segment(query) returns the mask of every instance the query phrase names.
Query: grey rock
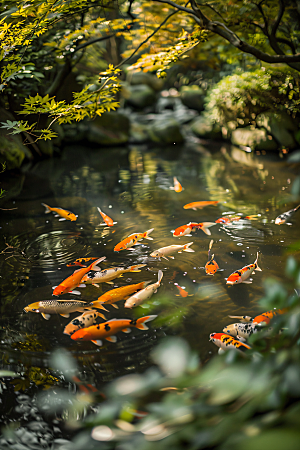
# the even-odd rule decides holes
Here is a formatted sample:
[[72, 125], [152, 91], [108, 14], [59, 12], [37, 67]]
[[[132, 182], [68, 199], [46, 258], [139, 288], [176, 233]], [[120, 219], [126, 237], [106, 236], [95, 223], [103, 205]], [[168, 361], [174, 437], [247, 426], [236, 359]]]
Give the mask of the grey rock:
[[122, 91], [122, 95], [126, 100], [128, 104], [136, 108], [141, 109], [154, 105], [156, 101], [156, 94], [154, 90], [149, 86], [141, 84], [137, 85], [124, 87]]
[[209, 118], [203, 116], [199, 116], [192, 121], [190, 126], [193, 133], [200, 137], [204, 139], [222, 139], [222, 133], [219, 125], [214, 123], [208, 119]]
[[294, 135], [298, 130], [299, 120], [294, 119], [293, 120], [291, 116], [284, 112], [268, 112], [257, 115], [256, 122], [258, 126], [263, 128], [273, 136], [278, 142], [281, 146], [287, 147], [292, 149], [298, 147]]
[[162, 120], [155, 120], [149, 127], [148, 131], [150, 139], [154, 142], [168, 144], [181, 143], [185, 140], [181, 132], [179, 123], [173, 118], [169, 117], [170, 118], [166, 117]]
[[99, 117], [98, 117], [92, 122], [90, 124], [86, 136], [89, 142], [96, 143], [102, 145], [117, 145], [127, 143], [129, 139], [129, 129], [130, 123], [128, 117], [120, 113], [114, 112], [106, 112]]
[[143, 84], [148, 86], [154, 90], [155, 91], [160, 91], [163, 87], [164, 83], [162, 79], [157, 78], [157, 76], [152, 74], [140, 71], [138, 72], [128, 72], [126, 78], [128, 83], [133, 86]]
[[200, 112], [204, 110], [204, 106], [205, 96], [203, 90], [198, 86], [185, 86], [181, 89], [180, 94], [180, 96], [182, 103], [186, 106], [191, 109], [198, 110], [196, 111]]

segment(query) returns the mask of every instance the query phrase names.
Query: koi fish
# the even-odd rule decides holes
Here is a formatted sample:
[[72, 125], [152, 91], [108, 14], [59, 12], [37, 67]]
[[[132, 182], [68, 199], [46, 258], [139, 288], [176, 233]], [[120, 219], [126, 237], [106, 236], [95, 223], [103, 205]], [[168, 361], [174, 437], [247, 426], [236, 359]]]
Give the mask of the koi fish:
[[223, 332], [232, 335], [230, 336], [235, 336], [240, 337], [246, 339], [247, 339], [253, 334], [258, 332], [259, 330], [258, 326], [252, 323], [235, 323], [233, 324], [227, 325], [223, 330]]
[[250, 276], [252, 273], [256, 273], [253, 270], [262, 271], [258, 266], [257, 262], [258, 260], [258, 255], [259, 253], [257, 251], [257, 257], [254, 263], [243, 267], [243, 268], [232, 273], [226, 280], [226, 284], [234, 285], [235, 284], [241, 283], [250, 284], [253, 282], [251, 281], [246, 281]]
[[168, 189], [173, 190], [176, 192], [180, 192], [184, 189], [180, 183], [175, 176], [174, 178], [173, 176], [174, 186], [175, 187], [171, 187]]
[[289, 220], [291, 219], [294, 214], [300, 207], [300, 205], [297, 206], [297, 207], [286, 212], [278, 216], [275, 220], [275, 224], [279, 225], [284, 224]]
[[191, 222], [186, 225], [181, 226], [175, 229], [174, 233], [173, 231], [173, 236], [175, 237], [179, 237], [184, 236], [191, 233], [195, 227], [196, 228], [201, 229], [205, 234], [210, 235], [212, 234], [208, 228], [213, 226], [217, 224], [213, 222], [209, 222], [199, 223]]
[[84, 275], [80, 282], [87, 284], [92, 284], [97, 287], [99, 287], [98, 283], [102, 283], [105, 282], [109, 284], [114, 284], [110, 281], [118, 277], [121, 277], [123, 273], [132, 272], [140, 272], [139, 268], [146, 266], [146, 264], [137, 264], [139, 265], [134, 265], [127, 268], [121, 267], [114, 267], [99, 271], [89, 274]]
[[103, 212], [101, 210], [98, 206], [97, 208], [105, 223], [106, 224], [100, 224], [103, 225], [112, 226], [118, 222], [115, 222], [107, 215]]
[[[88, 327], [97, 323], [96, 318], [100, 317], [106, 321], [107, 320], [105, 316], [97, 311], [91, 309], [91, 310], [85, 312], [80, 316], [78, 316], [66, 325], [63, 332], [65, 334], [71, 335], [72, 334], [79, 329]], [[91, 306], [90, 303], [89, 306]]]
[[114, 303], [121, 300], [125, 300], [132, 294], [137, 291], [145, 288], [151, 281], [147, 281], [136, 284], [134, 284], [113, 289], [100, 296], [96, 301], [89, 303], [96, 308], [102, 309], [106, 310], [103, 305], [111, 304], [113, 307], [118, 308]]
[[149, 234], [155, 229], [153, 228], [152, 228], [143, 233], [134, 233], [130, 235], [119, 243], [114, 247], [114, 251], [119, 251], [124, 250], [133, 246], [140, 240], [143, 239], [153, 240], [153, 238], [149, 237]]
[[227, 225], [234, 221], [237, 221], [241, 219], [241, 216], [228, 217], [224, 216], [225, 217], [222, 217], [215, 221], [215, 223], [219, 223], [222, 224]]
[[214, 344], [220, 348], [219, 353], [223, 353], [220, 350], [236, 349], [240, 351], [247, 351], [245, 350], [250, 349], [252, 348], [248, 345], [242, 342], [238, 339], [234, 339], [234, 337], [228, 334], [221, 332], [223, 333], [215, 333], [215, 332], [210, 334], [210, 339]]
[[168, 256], [173, 259], [175, 258], [169, 254], [176, 251], [178, 251], [179, 254], [183, 251], [190, 252], [194, 252], [194, 250], [189, 248], [193, 243], [194, 242], [191, 242], [184, 245], [172, 245], [165, 247], [156, 250], [149, 255], [152, 257], [163, 258], [167, 260], [169, 259], [165, 256]]
[[193, 209], [193, 210], [205, 208], [203, 207], [211, 205], [215, 205], [220, 202], [218, 201], [197, 201], [199, 202], [195, 202], [189, 203], [183, 206], [184, 209]]
[[87, 258], [79, 258], [77, 259], [73, 262], [66, 265], [68, 267], [73, 267], [77, 266], [82, 267], [86, 267], [86, 265], [82, 264], [92, 260], [96, 260], [98, 258], [96, 257], [91, 257]]
[[190, 294], [183, 288], [176, 283], [173, 284], [178, 288], [179, 294], [176, 294], [176, 296], [180, 296], [185, 298], [185, 297], [189, 296], [193, 296], [195, 294]]
[[254, 325], [264, 325], [264, 324], [268, 325], [273, 317], [277, 316], [278, 315], [284, 314], [288, 312], [288, 308], [284, 308], [280, 309], [276, 309], [265, 312], [253, 318], [249, 316], [230, 316], [228, 317], [233, 318], [241, 320], [241, 322], [245, 323], [250, 322]]
[[111, 342], [115, 342], [118, 340], [114, 334], [121, 331], [125, 333], [131, 332], [131, 328], [137, 328], [141, 330], [146, 330], [149, 328], [144, 324], [155, 319], [158, 315], [150, 315], [137, 319], [113, 319], [109, 321], [96, 325], [81, 329], [77, 331], [71, 335], [71, 339], [76, 340], [90, 341], [99, 346], [103, 345], [101, 339], [105, 339]]
[[148, 300], [153, 294], [157, 292], [158, 288], [160, 287], [161, 281], [163, 277], [163, 272], [159, 269], [158, 276], [158, 280], [157, 282], [150, 285], [136, 293], [127, 299], [124, 305], [126, 309], [127, 308], [131, 308], [139, 305], [146, 300]]
[[210, 254], [213, 242], [215, 241], [211, 240], [209, 245], [208, 256], [208, 261], [205, 266], [205, 270], [207, 275], [214, 275], [217, 271], [219, 268], [218, 264], [217, 263], [214, 259], [214, 253], [211, 257]]
[[59, 220], [65, 220], [76, 221], [77, 219], [76, 215], [70, 211], [64, 209], [59, 207], [53, 207], [53, 208], [49, 206], [44, 203], [40, 203], [46, 208], [45, 213], [48, 214], [51, 212], [55, 212], [56, 213], [55, 217], [61, 216], [59, 217], [63, 218]]
[[88, 266], [77, 270], [70, 276], [61, 283], [56, 287], [55, 288], [53, 292], [53, 295], [59, 295], [70, 292], [81, 284], [81, 281], [85, 274], [86, 274], [90, 271], [95, 270], [102, 270], [96, 265], [100, 262], [101, 262], [106, 259], [106, 257], [103, 257], [99, 258]]
[[92, 309], [87, 302], [74, 300], [46, 300], [42, 301], [36, 302], [30, 304], [24, 308], [25, 313], [30, 312], [41, 313], [44, 319], [49, 320], [52, 314], [58, 314], [64, 317], [68, 318], [71, 313], [77, 311], [81, 312]]

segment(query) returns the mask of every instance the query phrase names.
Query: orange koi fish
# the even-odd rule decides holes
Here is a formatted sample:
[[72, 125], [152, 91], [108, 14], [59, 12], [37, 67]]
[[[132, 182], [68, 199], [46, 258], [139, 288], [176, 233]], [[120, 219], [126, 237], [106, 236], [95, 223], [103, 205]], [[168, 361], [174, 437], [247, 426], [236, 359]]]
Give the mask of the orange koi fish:
[[56, 213], [55, 217], [61, 216], [59, 217], [63, 218], [58, 220], [65, 220], [76, 221], [77, 219], [76, 215], [70, 211], [64, 209], [59, 207], [53, 207], [53, 208], [49, 206], [44, 203], [41, 204], [46, 208], [45, 213], [48, 214], [51, 212], [55, 212]]
[[231, 349], [236, 349], [243, 352], [251, 348], [250, 346], [242, 342], [238, 339], [236, 339], [228, 334], [221, 332], [223, 333], [215, 333], [215, 332], [210, 334], [210, 341], [212, 341], [215, 345], [219, 347], [219, 353], [223, 353], [225, 349], [226, 350]]
[[211, 205], [215, 205], [220, 202], [218, 201], [197, 201], [199, 202], [194, 202], [187, 204], [182, 207], [185, 209], [193, 209], [193, 210], [205, 208], [203, 207]]
[[95, 270], [102, 270], [96, 265], [100, 262], [101, 262], [106, 259], [106, 257], [103, 257], [99, 258], [88, 266], [77, 270], [70, 276], [61, 283], [56, 287], [55, 288], [53, 292], [53, 295], [59, 295], [70, 292], [81, 284], [81, 281], [85, 274], [86, 274], [90, 271]]
[[99, 317], [103, 318], [106, 322], [106, 320], [105, 316], [97, 311], [91, 309], [91, 310], [85, 312], [80, 316], [78, 316], [72, 320], [72, 321], [67, 324], [63, 332], [65, 334], [71, 335], [72, 334], [79, 329], [88, 327], [97, 323], [96, 319]]
[[152, 228], [143, 233], [134, 233], [130, 235], [119, 243], [114, 247], [114, 251], [118, 252], [119, 251], [127, 249], [135, 245], [139, 240], [144, 239], [153, 240], [153, 238], [149, 237], [149, 234], [155, 229], [153, 228]]
[[44, 319], [49, 320], [52, 314], [59, 314], [64, 317], [69, 317], [70, 313], [77, 311], [82, 312], [86, 310], [92, 309], [87, 302], [71, 300], [45, 300], [43, 301], [35, 302], [25, 307], [24, 310], [26, 313], [29, 312], [41, 313]]
[[278, 315], [284, 314], [288, 312], [289, 308], [284, 308], [280, 309], [276, 309], [265, 312], [253, 318], [249, 316], [230, 316], [228, 317], [238, 319], [245, 323], [250, 322], [254, 325], [268, 325], [273, 317], [277, 316]]
[[275, 220], [275, 224], [279, 225], [284, 224], [289, 220], [291, 219], [291, 218], [294, 214], [300, 207], [300, 205], [297, 206], [297, 207], [286, 212], [278, 216]]
[[188, 296], [192, 296], [195, 294], [189, 294], [184, 288], [180, 286], [176, 283], [173, 284], [177, 287], [177, 288], [179, 292], [180, 293], [175, 295], [178, 296], [180, 296], [184, 298]]
[[106, 310], [103, 305], [111, 304], [113, 307], [118, 308], [114, 303], [121, 300], [125, 300], [132, 294], [137, 291], [145, 288], [151, 281], [143, 282], [113, 289], [105, 293], [101, 296], [95, 301], [90, 303], [93, 307]]
[[180, 192], [184, 189], [180, 183], [175, 176], [174, 178], [173, 176], [174, 186], [175, 187], [171, 187], [168, 189], [173, 190], [176, 192]]
[[247, 281], [246, 281], [255, 270], [259, 271], [263, 271], [258, 267], [257, 260], [258, 262], [258, 251], [257, 253], [257, 257], [254, 263], [243, 267], [243, 268], [232, 273], [226, 280], [226, 284], [228, 284], [232, 285], [240, 283], [250, 284], [253, 282], [249, 280]]
[[201, 229], [205, 234], [210, 235], [212, 234], [208, 228], [217, 225], [213, 222], [208, 222], [200, 223], [190, 222], [189, 224], [181, 226], [175, 229], [174, 233], [173, 231], [173, 236], [175, 237], [179, 237], [184, 236], [190, 234], [193, 230], [195, 228]]
[[[224, 216], [215, 221], [215, 223], [219, 223], [222, 224], [227, 225], [234, 221], [237, 221], [241, 219], [241, 216], [237, 216], [229, 217]], [[248, 215], [247, 218], [249, 217]]]
[[99, 346], [103, 345], [101, 339], [105, 339], [111, 342], [116, 342], [117, 338], [114, 334], [121, 331], [125, 333], [131, 332], [130, 328], [134, 327], [142, 330], [146, 330], [149, 328], [144, 324], [155, 319], [158, 315], [150, 315], [137, 319], [113, 319], [109, 321], [96, 325], [86, 328], [81, 329], [77, 331], [71, 335], [71, 339], [76, 340], [90, 341]]
[[98, 258], [96, 257], [90, 257], [86, 258], [79, 258], [77, 259], [73, 262], [66, 265], [68, 267], [73, 267], [77, 266], [82, 267], [86, 267], [86, 265], [82, 264], [92, 260], [96, 260]]
[[217, 263], [214, 259], [214, 253], [211, 257], [210, 254], [212, 248], [213, 240], [211, 240], [209, 245], [208, 256], [208, 261], [205, 266], [205, 270], [207, 275], [214, 275], [217, 271], [219, 268], [218, 264]]
[[169, 254], [176, 251], [179, 253], [183, 252], [181, 251], [190, 252], [194, 252], [194, 250], [189, 248], [193, 243], [194, 242], [191, 242], [184, 245], [172, 245], [158, 249], [151, 253], [150, 256], [152, 257], [163, 258], [167, 260], [168, 260], [167, 256], [168, 256], [173, 259], [175, 258]]
[[106, 224], [100, 224], [103, 225], [112, 226], [118, 222], [115, 222], [107, 215], [103, 212], [101, 210], [98, 206], [97, 208], [105, 223]]
[[146, 266], [146, 264], [137, 264], [139, 265], [134, 265], [127, 268], [121, 267], [114, 267], [102, 270], [102, 271], [84, 275], [81, 281], [83, 283], [89, 284], [93, 284], [94, 286], [99, 287], [99, 283], [105, 282], [109, 284], [114, 284], [110, 281], [118, 277], [121, 277], [123, 273], [132, 272], [140, 272], [139, 268]]

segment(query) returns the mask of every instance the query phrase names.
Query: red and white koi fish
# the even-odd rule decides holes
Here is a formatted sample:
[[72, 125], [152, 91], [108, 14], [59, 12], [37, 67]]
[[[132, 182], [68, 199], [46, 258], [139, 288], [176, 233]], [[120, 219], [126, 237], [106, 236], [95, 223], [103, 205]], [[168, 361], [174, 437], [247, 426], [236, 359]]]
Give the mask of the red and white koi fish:
[[174, 178], [173, 176], [174, 186], [175, 187], [171, 187], [168, 189], [173, 190], [176, 192], [180, 192], [184, 189], [180, 183], [175, 176]]
[[102, 211], [101, 210], [98, 206], [97, 208], [105, 223], [105, 224], [101, 224], [99, 225], [104, 225], [106, 224], [107, 226], [112, 226], [118, 222], [115, 222], [106, 214]]
[[241, 216], [232, 216], [234, 217], [223, 216], [215, 221], [215, 223], [219, 223], [225, 225], [229, 225], [231, 222], [240, 220], [241, 218]]
[[45, 300], [43, 301], [35, 302], [25, 307], [24, 310], [26, 312], [30, 312], [41, 313], [44, 319], [49, 320], [52, 314], [58, 314], [64, 317], [68, 318], [71, 313], [77, 311], [81, 312], [92, 309], [87, 302], [82, 301], [68, 300]]
[[88, 311], [86, 311], [80, 316], [78, 316], [72, 320], [72, 321], [67, 324], [63, 332], [65, 334], [71, 335], [72, 334], [79, 329], [88, 327], [97, 323], [97, 318], [100, 317], [106, 321], [106, 319], [104, 315], [97, 311], [92, 309]]
[[65, 220], [76, 221], [77, 219], [76, 215], [70, 211], [64, 209], [59, 207], [51, 207], [44, 203], [41, 204], [46, 208], [45, 213], [48, 214], [51, 212], [55, 212], [56, 213], [55, 217], [61, 216], [59, 217], [63, 218], [59, 220]]
[[131, 328], [137, 328], [141, 330], [146, 330], [149, 328], [144, 324], [155, 319], [158, 315], [150, 315], [141, 318], [132, 320], [130, 319], [113, 319], [109, 321], [96, 325], [81, 329], [77, 331], [71, 335], [71, 339], [76, 340], [90, 341], [99, 346], [103, 345], [101, 339], [105, 339], [111, 342], [115, 342], [118, 340], [114, 334], [121, 331], [125, 333], [131, 332]]
[[119, 251], [127, 249], [135, 245], [139, 240], [144, 239], [153, 240], [153, 238], [149, 237], [149, 234], [155, 229], [153, 228], [152, 228], [143, 233], [134, 233], [130, 235], [119, 243], [114, 247], [114, 251], [118, 252]]
[[250, 322], [251, 324], [256, 325], [268, 325], [273, 317], [277, 316], [278, 315], [284, 314], [288, 312], [289, 308], [283, 308], [281, 309], [276, 309], [268, 311], [258, 315], [253, 318], [249, 316], [229, 316], [230, 318], [239, 319], [241, 322], [246, 323]]
[[233, 349], [235, 349], [243, 352], [249, 349], [251, 349], [251, 347], [238, 339], [233, 339], [235, 338], [230, 335], [225, 333], [215, 333], [215, 332], [210, 334], [210, 341], [212, 341], [215, 345], [219, 347], [219, 353], [223, 353], [224, 350]]
[[90, 273], [85, 274], [81, 280], [82, 283], [88, 284], [92, 284], [97, 287], [99, 287], [99, 283], [105, 282], [109, 284], [114, 284], [110, 281], [118, 277], [121, 277], [123, 273], [134, 272], [140, 272], [139, 268], [146, 266], [146, 264], [137, 264], [139, 265], [134, 265], [127, 268], [123, 267], [116, 267], [108, 268], [98, 272]]
[[254, 263], [243, 267], [243, 268], [232, 273], [226, 280], [226, 284], [228, 284], [232, 285], [242, 283], [249, 284], [253, 283], [250, 280], [246, 281], [255, 270], [259, 271], [263, 271], [258, 267], [257, 260], [258, 262], [258, 255], [259, 253], [257, 251], [257, 257]]
[[197, 201], [199, 202], [194, 202], [187, 204], [182, 207], [185, 209], [194, 209], [192, 210], [200, 209], [204, 208], [206, 206], [215, 205], [220, 202], [218, 201]]
[[82, 278], [90, 271], [98, 270], [102, 270], [96, 265], [106, 259], [106, 257], [102, 257], [100, 258], [99, 258], [88, 266], [77, 270], [70, 276], [61, 283], [56, 287], [55, 288], [53, 292], [53, 295], [59, 295], [70, 292], [75, 288], [79, 286], [81, 283]]
[[173, 284], [177, 287], [177, 288], [179, 292], [180, 293], [175, 295], [178, 296], [180, 296], [184, 298], [188, 296], [192, 296], [195, 294], [190, 294], [185, 290], [186, 289], [180, 286], [176, 283]]
[[218, 265], [214, 258], [214, 254], [212, 255], [210, 255], [212, 247], [212, 245], [214, 241], [212, 240], [211, 240], [209, 245], [208, 256], [208, 260], [205, 266], [205, 270], [207, 275], [214, 275], [220, 267]]
[[291, 219], [294, 214], [300, 207], [300, 205], [297, 206], [297, 207], [286, 212], [278, 216], [275, 220], [275, 224], [279, 225], [284, 224], [289, 220]]
[[175, 237], [179, 237], [184, 236], [189, 234], [196, 228], [201, 229], [205, 234], [210, 235], [211, 235], [211, 233], [209, 229], [209, 228], [217, 224], [213, 222], [207, 222], [201, 223], [191, 222], [186, 225], [181, 226], [175, 229], [174, 233], [173, 231], [173, 236]]
[[89, 257], [87, 258], [79, 258], [77, 259], [73, 262], [66, 265], [68, 267], [73, 267], [77, 266], [82, 267], [88, 267], [82, 263], [90, 262], [88, 261], [99, 259], [96, 257]]
[[163, 272], [159, 269], [158, 276], [158, 281], [148, 286], [136, 293], [129, 297], [124, 304], [125, 308], [130, 308], [138, 306], [144, 301], [149, 299], [153, 294], [157, 292], [158, 288], [160, 287], [161, 281], [163, 277]]
[[183, 251], [190, 252], [194, 252], [194, 250], [189, 248], [193, 243], [194, 242], [191, 242], [184, 245], [172, 245], [165, 247], [156, 250], [149, 255], [152, 257], [163, 258], [167, 260], [168, 260], [167, 256], [168, 256], [173, 259], [174, 259], [174, 257], [169, 255], [172, 253], [176, 251], [179, 253]]

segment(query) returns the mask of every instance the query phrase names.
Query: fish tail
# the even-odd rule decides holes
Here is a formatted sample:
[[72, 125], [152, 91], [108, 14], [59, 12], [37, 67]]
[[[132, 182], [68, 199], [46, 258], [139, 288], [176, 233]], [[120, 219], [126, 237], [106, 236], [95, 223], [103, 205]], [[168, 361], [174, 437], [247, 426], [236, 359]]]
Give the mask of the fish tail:
[[139, 268], [146, 266], [146, 264], [137, 264], [139, 265], [134, 265], [129, 267], [126, 271], [127, 272], [140, 272]]
[[51, 208], [46, 204], [45, 203], [41, 203], [45, 208], [45, 214], [47, 214], [51, 212]]
[[144, 288], [152, 282], [151, 280], [147, 281], [141, 283], [142, 289]]
[[190, 252], [194, 252], [194, 250], [189, 248], [193, 243], [194, 242], [189, 242], [191, 243], [188, 243], [184, 246], [183, 251]]
[[[98, 309], [103, 309], [103, 310], [108, 312], [109, 311], [105, 308], [104, 307], [102, 302], [94, 301], [95, 302], [91, 302], [90, 305], [92, 307]], [[102, 318], [102, 314], [101, 316], [99, 312], [99, 314]]]
[[162, 277], [163, 279], [163, 274], [162, 270], [159, 270], [158, 273], [158, 283], [161, 283]]
[[101, 207], [97, 207], [98, 210], [101, 215], [103, 214], [103, 213], [100, 208]]
[[254, 263], [256, 266], [255, 270], [258, 271], [263, 271], [261, 270], [263, 269], [259, 268], [258, 263], [258, 258], [259, 252], [257, 252], [257, 257]]
[[96, 265], [106, 259], [105, 255], [104, 257], [102, 257], [91, 263], [88, 267], [88, 271], [95, 270], [93, 271], [98, 271], [100, 270], [101, 272], [101, 268], [100, 268]]
[[210, 254], [210, 252], [212, 248], [213, 242], [215, 241], [211, 240], [209, 244], [208, 254]]
[[207, 228], [209, 228], [217, 224], [214, 222], [205, 222], [201, 224], [202, 226], [200, 227], [205, 234], [210, 235], [211, 235], [211, 231]]
[[145, 324], [145, 323], [153, 320], [158, 316], [156, 315], [151, 315], [147, 316], [140, 318], [136, 320], [136, 324], [135, 327], [141, 330], [147, 330], [148, 328]]
[[294, 210], [296, 212], [300, 207], [300, 203]]
[[148, 230], [144, 233], [143, 238], [144, 239], [153, 240], [153, 238], [148, 236], [154, 229], [155, 228], [152, 228]]
[[252, 322], [253, 320], [253, 318], [249, 316], [232, 316], [230, 315], [227, 317], [237, 319], [244, 323]]

